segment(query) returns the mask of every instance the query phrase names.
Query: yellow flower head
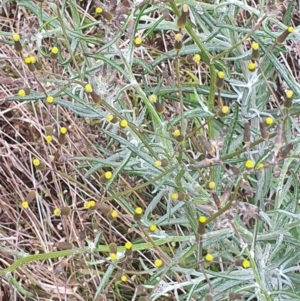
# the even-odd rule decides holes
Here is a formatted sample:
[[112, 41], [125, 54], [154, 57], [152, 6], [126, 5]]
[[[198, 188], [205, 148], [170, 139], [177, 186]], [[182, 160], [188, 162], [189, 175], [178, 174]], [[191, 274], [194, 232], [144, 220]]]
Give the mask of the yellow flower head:
[[36, 62], [36, 58], [34, 56], [30, 56], [29, 59], [30, 59], [30, 63], [34, 64]]
[[181, 134], [180, 130], [178, 129], [177, 129], [173, 131], [172, 135], [175, 137], [179, 137]]
[[41, 164], [40, 160], [37, 158], [36, 158], [32, 161], [34, 166], [37, 167]]
[[60, 216], [61, 214], [61, 210], [59, 208], [55, 208], [53, 212], [54, 215], [56, 216]]
[[249, 268], [250, 266], [250, 261], [246, 260], [243, 260], [242, 265], [245, 269]]
[[256, 67], [257, 66], [253, 63], [251, 61], [248, 65], [249, 72], [250, 71], [252, 72], [255, 71]]
[[217, 72], [219, 73], [217, 74], [220, 79], [224, 79], [225, 77], [225, 73], [223, 71], [219, 71], [221, 72]]
[[143, 213], [143, 212], [142, 208], [138, 207], [135, 209], [135, 214], [140, 215], [144, 214]]
[[157, 226], [153, 224], [149, 226], [149, 228], [150, 232], [155, 232], [157, 230]]
[[110, 122], [113, 120], [114, 116], [110, 114], [108, 115], [107, 115], [106, 119], [109, 123]]
[[245, 167], [248, 169], [250, 169], [254, 168], [255, 163], [251, 160], [247, 160], [245, 163]]
[[125, 119], [120, 122], [120, 127], [122, 128], [126, 128], [128, 125], [128, 123]]
[[49, 144], [53, 139], [51, 135], [47, 135], [46, 137], [45, 135], [45, 139]]
[[222, 106], [221, 111], [223, 114], [227, 115], [229, 112], [229, 107], [227, 106]]
[[126, 242], [125, 245], [125, 249], [129, 250], [132, 249], [132, 243], [130, 242]]
[[200, 223], [202, 224], [207, 222], [205, 221], [207, 220], [205, 216], [200, 216], [198, 220], [199, 222]]
[[154, 166], [157, 167], [161, 167], [162, 166], [162, 162], [160, 160], [156, 160], [158, 161], [155, 161]]
[[93, 90], [92, 86], [90, 84], [86, 84], [88, 85], [85, 85], [85, 90], [87, 93], [91, 93]]
[[184, 36], [180, 33], [177, 33], [175, 36], [175, 40], [179, 42], [182, 41], [183, 37]]
[[21, 207], [24, 209], [26, 209], [30, 206], [29, 205], [28, 201], [24, 201], [21, 203]]
[[162, 265], [163, 267], [163, 261], [160, 259], [156, 259], [154, 263], [155, 267], [160, 268]]
[[294, 32], [294, 28], [291, 26], [287, 28], [287, 30], [289, 33], [293, 33]]
[[134, 44], [138, 46], [140, 46], [142, 43], [142, 38], [140, 37], [136, 37], [134, 41]]
[[60, 132], [60, 133], [64, 135], [65, 134], [67, 133], [67, 128], [65, 127], [61, 127]]
[[213, 189], [215, 189], [216, 185], [216, 183], [212, 181], [211, 180], [208, 184], [208, 188], [212, 190]]
[[26, 57], [24, 60], [25, 63], [27, 64], [31, 64], [32, 63], [31, 58], [32, 57]]
[[20, 36], [19, 35], [15, 33], [15, 35], [14, 33], [12, 37], [15, 42], [18, 42], [20, 40]]
[[122, 282], [126, 282], [127, 280], [127, 276], [126, 275], [122, 275], [120, 279], [121, 279]]
[[18, 92], [18, 94], [21, 98], [22, 97], [26, 96], [26, 93], [24, 89], [20, 89]]
[[90, 207], [90, 205], [88, 201], [87, 201], [85, 202], [84, 203], [84, 209], [89, 209]]
[[193, 61], [196, 63], [199, 63], [201, 59], [201, 56], [199, 54], [195, 54], [193, 57]]
[[292, 98], [294, 93], [293, 92], [292, 90], [287, 90], [285, 93], [287, 98]]
[[117, 255], [114, 253], [110, 253], [110, 259], [113, 261], [117, 259]]
[[54, 46], [53, 48], [52, 46], [51, 53], [55, 55], [58, 54], [59, 49], [57, 48], [59, 47]]
[[171, 194], [171, 199], [174, 201], [178, 200], [179, 194], [176, 192]]
[[100, 7], [96, 7], [96, 12], [97, 14], [101, 14], [103, 11], [104, 10]]
[[112, 210], [110, 214], [113, 219], [116, 219], [118, 216], [118, 212], [116, 210]]
[[89, 208], [91, 208], [95, 207], [96, 203], [94, 200], [91, 200], [87, 203], [89, 203]]
[[255, 42], [254, 42], [251, 44], [251, 48], [254, 50], [258, 50], [259, 48], [259, 44]]
[[108, 180], [112, 178], [112, 172], [108, 171], [106, 173], [105, 171], [104, 177]]
[[272, 117], [268, 117], [265, 119], [265, 123], [268, 125], [272, 125], [274, 123], [274, 119]]
[[213, 261], [214, 257], [213, 259], [213, 255], [208, 253], [205, 257], [205, 259], [208, 263], [209, 262]]
[[54, 98], [52, 96], [48, 96], [46, 99], [46, 101], [48, 104], [52, 104], [54, 102]]
[[257, 169], [261, 169], [260, 170], [264, 168], [264, 164], [262, 163], [260, 163], [257, 165]]
[[154, 94], [153, 94], [149, 96], [149, 101], [153, 103], [155, 103], [157, 100], [157, 96]]

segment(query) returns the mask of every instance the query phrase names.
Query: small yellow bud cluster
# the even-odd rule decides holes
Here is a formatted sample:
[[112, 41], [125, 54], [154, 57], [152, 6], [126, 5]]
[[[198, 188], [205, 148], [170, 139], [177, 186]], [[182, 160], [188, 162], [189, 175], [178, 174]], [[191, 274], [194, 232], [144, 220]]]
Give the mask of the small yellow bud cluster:
[[142, 44], [142, 38], [140, 37], [136, 37], [134, 40], [134, 44], [136, 47], [140, 47]]
[[66, 127], [61, 127], [60, 130], [60, 134], [58, 140], [59, 144], [61, 145], [65, 143], [66, 135], [68, 131]]
[[93, 89], [92, 85], [90, 84], [86, 84], [84, 87], [85, 92], [89, 94], [94, 102], [98, 104], [101, 103], [101, 99], [100, 95], [96, 93]]
[[229, 114], [230, 110], [228, 106], [223, 106], [219, 109], [218, 114], [219, 117], [224, 117]]
[[119, 124], [121, 128], [125, 128], [129, 125], [128, 124], [127, 120], [123, 119], [124, 120], [121, 120]]
[[48, 104], [53, 104], [54, 100], [53, 96], [47, 96], [46, 101]]
[[117, 219], [118, 217], [118, 212], [115, 210], [110, 210], [108, 213], [107, 217], [109, 221], [113, 221]]
[[150, 95], [148, 99], [149, 99], [149, 101], [153, 103], [156, 111], [157, 113], [161, 114], [165, 111], [165, 107], [163, 103], [161, 103], [157, 102], [157, 96], [155, 94], [151, 94], [153, 95]]
[[248, 64], [248, 69], [250, 72], [254, 72], [256, 70], [256, 66], [255, 63], [251, 62]]
[[254, 41], [251, 45], [252, 50], [251, 59], [253, 61], [259, 60], [260, 56], [259, 51], [259, 44], [255, 42]]
[[245, 269], [249, 268], [251, 266], [250, 261], [246, 260], [243, 260], [242, 265]]
[[16, 52], [21, 53], [23, 49], [23, 48], [20, 41], [20, 37], [19, 35], [15, 33], [12, 37], [14, 42], [14, 47]]
[[245, 163], [246, 170], [247, 168], [249, 170], [254, 168], [255, 164], [252, 160], [247, 160]]
[[284, 107], [287, 109], [290, 109], [292, 106], [293, 98], [293, 94], [294, 94], [292, 90], [289, 90], [285, 91]]
[[24, 201], [21, 203], [21, 207], [24, 209], [26, 209], [30, 206], [29, 205], [28, 201]]
[[177, 33], [175, 36], [174, 48], [177, 52], [182, 48], [183, 44], [182, 39], [183, 41], [183, 35], [181, 33]]
[[155, 267], [159, 268], [163, 266], [163, 261], [160, 259], [156, 259], [154, 262]]
[[53, 212], [54, 215], [56, 216], [60, 216], [61, 214], [61, 210], [59, 208], [55, 208]]
[[172, 134], [178, 142], [182, 142], [184, 139], [184, 137], [179, 129], [175, 129]]
[[118, 118], [115, 116], [111, 114], [108, 114], [106, 118], [107, 121], [111, 123], [116, 124], [118, 122]]
[[183, 4], [182, 7], [182, 11], [180, 16], [177, 22], [177, 26], [180, 30], [184, 28], [185, 28], [186, 24], [186, 22], [189, 10], [189, 6], [187, 4]]
[[171, 200], [173, 201], [178, 201], [176, 200], [181, 201], [182, 201], [186, 198], [186, 194], [184, 192], [180, 191], [181, 192], [175, 192], [171, 194]]
[[294, 28], [291, 26], [289, 27], [276, 38], [276, 44], [282, 44], [286, 39], [288, 35], [294, 32]]
[[214, 258], [213, 255], [208, 253], [205, 257], [205, 261], [208, 262], [212, 262]]
[[142, 208], [138, 207], [135, 209], [134, 218], [134, 220], [137, 221], [141, 220], [143, 213], [143, 212]]
[[125, 256], [130, 257], [132, 256], [132, 243], [130, 242], [126, 242], [124, 246], [125, 250]]
[[31, 92], [30, 88], [21, 88], [23, 89], [19, 89], [18, 94], [18, 96], [23, 97], [30, 95], [30, 90]]
[[225, 73], [222, 71], [221, 71], [217, 73], [216, 86], [217, 89], [219, 90], [223, 88], [224, 84]]
[[32, 72], [34, 72], [36, 68], [35, 69], [36, 58], [33, 56], [29, 56], [31, 57], [26, 57], [24, 60], [24, 61], [28, 67], [28, 69]]
[[34, 166], [36, 169], [41, 171], [45, 169], [46, 166], [44, 162], [41, 162], [38, 158], [34, 158], [32, 162]]
[[58, 54], [59, 50], [58, 47], [54, 46], [55, 47], [52, 47], [50, 55], [51, 59], [55, 59], [53, 60], [57, 59]]
[[189, 64], [199, 64], [199, 63], [201, 60], [201, 56], [198, 54], [190, 54], [192, 55], [188, 55], [185, 59], [186, 63]]
[[111, 22], [113, 18], [113, 15], [111, 14], [103, 8], [101, 7], [96, 7], [95, 12], [96, 10], [96, 13], [101, 15], [105, 19], [109, 22]]
[[211, 181], [207, 183], [207, 188], [210, 190], [214, 190], [216, 187], [216, 183], [212, 181]]
[[112, 177], [113, 175], [111, 171], [106, 171], [100, 178], [100, 182], [103, 184], [107, 183]]
[[199, 221], [198, 230], [198, 234], [201, 235], [205, 234], [205, 228], [207, 220], [205, 216], [200, 216], [198, 220]]
[[167, 159], [161, 159], [163, 160], [159, 160], [155, 161], [154, 166], [157, 167], [164, 167], [168, 166], [169, 162]]
[[154, 224], [153, 224], [149, 226], [149, 231], [153, 233], [154, 232], [157, 230], [157, 226]]
[[88, 201], [84, 202], [84, 209], [94, 209], [96, 205], [96, 202], [93, 200]]
[[33, 190], [30, 190], [25, 198], [25, 199], [26, 200], [22, 201], [21, 206], [21, 208], [26, 209], [29, 207], [29, 203], [35, 198], [36, 194], [37, 193]]
[[271, 117], [267, 117], [265, 120], [266, 125], [272, 125], [274, 123], [274, 119]]

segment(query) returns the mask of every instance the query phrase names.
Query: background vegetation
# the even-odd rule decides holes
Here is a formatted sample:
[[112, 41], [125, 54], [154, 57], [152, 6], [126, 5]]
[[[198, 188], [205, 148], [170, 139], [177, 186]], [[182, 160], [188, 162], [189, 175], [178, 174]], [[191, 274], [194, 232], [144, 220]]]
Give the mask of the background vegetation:
[[0, 263], [1, 295], [4, 300], [206, 300], [300, 300], [299, 249], [299, 107], [299, 9], [297, 1], [143, 1], [49, 1], [41, 2], [4, 0], [1, 5], [0, 30], [0, 121], [1, 125], [0, 146]]

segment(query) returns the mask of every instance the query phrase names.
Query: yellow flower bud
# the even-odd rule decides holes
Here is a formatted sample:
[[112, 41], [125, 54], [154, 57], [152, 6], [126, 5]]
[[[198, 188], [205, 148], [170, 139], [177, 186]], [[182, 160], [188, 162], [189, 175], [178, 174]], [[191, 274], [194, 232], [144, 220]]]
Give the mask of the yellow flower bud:
[[212, 260], [214, 259], [212, 254], [208, 254], [205, 256], [205, 260], [208, 262], [214, 261]]
[[91, 93], [93, 90], [92, 86], [90, 84], [86, 84], [84, 88], [86, 89], [84, 90], [88, 93]]
[[56, 216], [60, 216], [61, 214], [61, 210], [59, 208], [55, 208], [53, 214]]
[[120, 127], [122, 128], [126, 128], [128, 126], [128, 122], [124, 119], [125, 120], [120, 121]]
[[155, 232], [157, 230], [157, 226], [153, 224], [149, 226], [149, 228], [150, 232]]
[[48, 104], [52, 104], [54, 102], [54, 98], [52, 96], [48, 96], [46, 99], [46, 101]]
[[21, 204], [21, 206], [23, 209], [27, 209], [29, 207], [29, 203], [27, 201], [23, 201]]
[[160, 259], [156, 259], [154, 263], [155, 267], [159, 268], [163, 266], [163, 261]]
[[140, 47], [142, 44], [142, 38], [140, 37], [136, 37], [134, 40], [134, 44], [136, 47]]
[[245, 163], [245, 167], [248, 169], [253, 169], [255, 165], [255, 163], [251, 160], [247, 160]]

